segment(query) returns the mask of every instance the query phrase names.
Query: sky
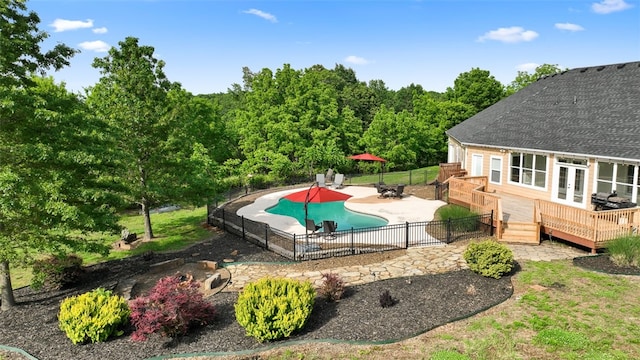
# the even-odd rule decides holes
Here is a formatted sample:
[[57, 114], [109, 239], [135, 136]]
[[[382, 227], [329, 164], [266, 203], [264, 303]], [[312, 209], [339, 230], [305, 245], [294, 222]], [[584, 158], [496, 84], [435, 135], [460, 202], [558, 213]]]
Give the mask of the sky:
[[275, 72], [286, 64], [299, 71], [318, 64], [332, 70], [337, 63], [353, 69], [359, 81], [382, 80], [390, 90], [395, 90], [417, 83], [427, 90], [441, 92], [452, 86], [458, 76], [475, 68], [486, 70], [505, 86], [514, 80], [519, 71], [533, 72], [540, 64], [552, 64], [564, 69], [640, 61], [640, 0], [344, 0], [281, 0], [277, 1], [211, 0], [31, 0], [25, 5], [40, 16], [40, 29], [50, 34], [42, 49], [50, 48], [58, 42], [82, 51], [72, 58], [70, 66], [51, 75], [59, 82], [65, 82], [69, 90], [80, 92], [99, 81], [100, 72], [91, 66], [94, 58], [107, 56], [109, 49], [130, 36], [139, 38], [139, 45], [154, 46], [156, 58], [166, 62], [164, 70], [170, 81], [181, 83], [184, 89], [194, 94], [226, 92], [234, 84], [242, 84], [242, 67], [248, 67], [253, 73], [268, 68]]

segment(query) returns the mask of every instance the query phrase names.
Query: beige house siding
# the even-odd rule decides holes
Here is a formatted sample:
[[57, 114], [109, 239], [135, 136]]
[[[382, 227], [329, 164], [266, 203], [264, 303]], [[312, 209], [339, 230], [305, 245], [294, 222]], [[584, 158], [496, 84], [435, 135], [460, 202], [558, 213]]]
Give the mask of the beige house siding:
[[[469, 175], [473, 175], [474, 158], [482, 158], [482, 169], [481, 176], [487, 176], [490, 180], [488, 186], [487, 192], [501, 192], [525, 197], [533, 199], [539, 199], [553, 201], [555, 197], [553, 193], [554, 189], [555, 174], [554, 174], [556, 158], [553, 154], [538, 153], [538, 155], [542, 155], [546, 156], [546, 176], [544, 188], [533, 186], [525, 185], [510, 181], [510, 163], [512, 151], [505, 149], [500, 149], [484, 147], [470, 147], [466, 147], [466, 151], [465, 163], [469, 165], [465, 167]], [[591, 210], [590, 197], [593, 192], [595, 180], [595, 159], [589, 159], [586, 171], [585, 191], [584, 196], [587, 197], [583, 208]], [[492, 158], [501, 162], [499, 182], [495, 182], [495, 177], [492, 177]]]

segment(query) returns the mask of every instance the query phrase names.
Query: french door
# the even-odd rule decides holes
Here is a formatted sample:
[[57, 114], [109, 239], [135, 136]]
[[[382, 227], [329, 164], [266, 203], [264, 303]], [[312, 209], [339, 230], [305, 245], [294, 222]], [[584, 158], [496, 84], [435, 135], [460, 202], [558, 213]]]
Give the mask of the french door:
[[555, 181], [554, 192], [554, 199], [555, 201], [569, 205], [583, 207], [586, 203], [586, 181], [587, 175], [585, 167], [574, 166], [560, 163], [561, 164], [556, 164], [556, 168], [554, 172]]

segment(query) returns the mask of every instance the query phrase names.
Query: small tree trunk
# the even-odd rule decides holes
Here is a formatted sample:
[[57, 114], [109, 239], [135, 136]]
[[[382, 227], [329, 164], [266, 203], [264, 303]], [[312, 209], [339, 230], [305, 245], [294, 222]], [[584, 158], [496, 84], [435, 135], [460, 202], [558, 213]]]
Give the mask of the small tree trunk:
[[145, 198], [141, 203], [144, 220], [144, 228], [145, 230], [144, 239], [147, 240], [153, 239], [153, 234], [150, 216], [149, 205]]
[[0, 301], [1, 303], [0, 310], [5, 311], [9, 310], [15, 306], [15, 300], [12, 287], [10, 275], [10, 269], [8, 261], [0, 261]]

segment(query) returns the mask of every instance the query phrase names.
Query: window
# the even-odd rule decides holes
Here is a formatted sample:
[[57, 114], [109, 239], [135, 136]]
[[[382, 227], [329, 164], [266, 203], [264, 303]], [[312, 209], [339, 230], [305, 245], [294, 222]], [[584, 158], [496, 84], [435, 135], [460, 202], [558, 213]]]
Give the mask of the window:
[[510, 181], [524, 185], [532, 186], [542, 188], [546, 188], [547, 157], [543, 155], [538, 155], [523, 153], [515, 153], [511, 153], [510, 177]]
[[483, 159], [483, 155], [477, 154], [472, 154], [472, 163], [471, 176], [482, 176], [483, 166], [482, 168]]
[[640, 189], [640, 170], [638, 166], [623, 164], [598, 162], [597, 192], [609, 193], [616, 192], [621, 197], [627, 198], [633, 201], [637, 200]]
[[501, 184], [501, 174], [502, 162], [502, 158], [492, 156], [490, 160], [490, 182], [493, 183], [497, 184]]

